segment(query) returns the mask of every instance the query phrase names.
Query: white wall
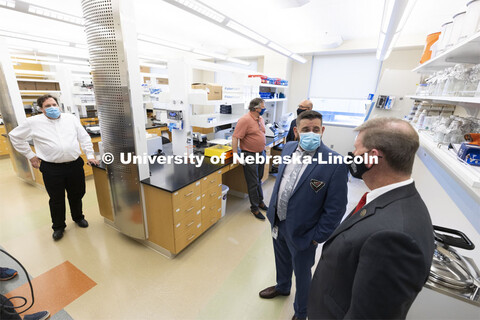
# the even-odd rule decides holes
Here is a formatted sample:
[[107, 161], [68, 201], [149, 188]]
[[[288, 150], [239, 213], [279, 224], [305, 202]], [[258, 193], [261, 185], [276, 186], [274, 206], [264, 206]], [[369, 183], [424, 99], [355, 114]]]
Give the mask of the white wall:
[[307, 62], [303, 64], [296, 62], [292, 64], [291, 80], [289, 83], [289, 87], [288, 106], [286, 112], [292, 112], [295, 114], [298, 104], [303, 100], [308, 98], [309, 85], [310, 81], [313, 56], [304, 56], [307, 60]]
[[325, 131], [322, 140], [325, 145], [342, 155], [347, 155], [349, 151], [353, 151], [353, 144], [355, 140], [357, 133], [353, 131], [353, 127], [338, 126], [330, 125], [325, 125]]

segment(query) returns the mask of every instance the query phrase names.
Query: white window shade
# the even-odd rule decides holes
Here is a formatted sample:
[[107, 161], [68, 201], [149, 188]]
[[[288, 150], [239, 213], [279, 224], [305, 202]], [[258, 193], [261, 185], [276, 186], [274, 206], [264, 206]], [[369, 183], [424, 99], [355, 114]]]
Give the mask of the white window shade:
[[309, 96], [314, 105], [314, 109], [323, 114], [325, 123], [337, 123], [349, 125], [358, 125], [364, 120], [365, 114], [365, 106], [370, 103], [367, 99], [370, 93], [374, 93], [376, 89], [379, 71], [381, 66], [381, 62], [377, 60], [374, 53], [368, 53], [366, 54], [326, 55], [315, 56], [313, 62]]
[[366, 99], [369, 93], [374, 93], [377, 83], [378, 74], [380, 67], [380, 63], [376, 58], [374, 53], [366, 54], [325, 55], [314, 56], [309, 96], [311, 97], [354, 99]]

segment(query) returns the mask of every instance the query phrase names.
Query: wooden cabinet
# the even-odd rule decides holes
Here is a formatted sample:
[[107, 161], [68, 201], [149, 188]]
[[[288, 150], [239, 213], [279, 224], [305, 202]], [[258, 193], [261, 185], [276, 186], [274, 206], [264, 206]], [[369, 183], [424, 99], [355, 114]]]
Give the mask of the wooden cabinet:
[[99, 123], [99, 122], [98, 118], [94, 117], [90, 117], [92, 118], [80, 118], [80, 121], [83, 126], [88, 125], [98, 125]]
[[221, 218], [221, 195], [222, 174], [228, 170], [228, 166], [226, 169], [219, 170], [173, 193], [159, 189], [149, 185], [144, 184], [145, 205], [146, 209], [148, 230], [149, 236], [148, 240], [162, 247], [175, 254], [179, 253]]
[[221, 205], [222, 191], [221, 187], [222, 183], [222, 171], [220, 170], [206, 177], [201, 180], [202, 198], [202, 223], [205, 231], [218, 221], [221, 217]]
[[167, 132], [169, 136], [169, 140], [172, 141], [172, 135], [168, 128], [169, 127], [153, 127], [155, 128], [150, 128], [146, 130], [147, 132], [151, 134], [155, 134], [159, 136], [163, 135], [162, 134], [162, 132], [166, 131]]
[[8, 138], [3, 136], [3, 134], [6, 134], [6, 129], [4, 125], [1, 125], [0, 128], [0, 156], [4, 156], [9, 154], [9, 145]]

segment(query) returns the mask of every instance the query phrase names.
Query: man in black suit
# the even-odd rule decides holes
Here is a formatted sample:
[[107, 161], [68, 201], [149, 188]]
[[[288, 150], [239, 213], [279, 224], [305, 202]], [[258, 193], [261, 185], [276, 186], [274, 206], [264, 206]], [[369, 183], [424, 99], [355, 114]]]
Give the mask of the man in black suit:
[[378, 156], [378, 163], [350, 165], [350, 170], [353, 176], [363, 179], [371, 191], [365, 195], [355, 209], [333, 233], [324, 245], [322, 255], [312, 280], [309, 297], [308, 319], [405, 319], [409, 309], [428, 277], [434, 250], [433, 228], [428, 211], [411, 178], [411, 173], [416, 152], [419, 146], [419, 137], [410, 124], [405, 121], [393, 118], [377, 118], [368, 121], [355, 129], [359, 133], [355, 142], [354, 155]]
[[[302, 112], [312, 110], [313, 108], [313, 103], [309, 100], [304, 100], [298, 105], [297, 112], [297, 116], [301, 114]], [[297, 117], [291, 121], [291, 123], [290, 128], [286, 138], [286, 142], [292, 141], [296, 141], [295, 132], [294, 134], [294, 129], [296, 126], [296, 121]]]

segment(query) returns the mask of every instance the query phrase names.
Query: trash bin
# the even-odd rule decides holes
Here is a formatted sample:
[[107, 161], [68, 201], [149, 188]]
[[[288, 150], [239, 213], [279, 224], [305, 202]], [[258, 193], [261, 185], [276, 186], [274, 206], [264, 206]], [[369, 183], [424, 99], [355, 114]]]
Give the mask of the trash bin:
[[226, 208], [227, 194], [229, 190], [229, 187], [225, 185], [222, 184], [222, 196], [221, 211], [221, 215], [222, 219], [224, 217], [226, 212]]

